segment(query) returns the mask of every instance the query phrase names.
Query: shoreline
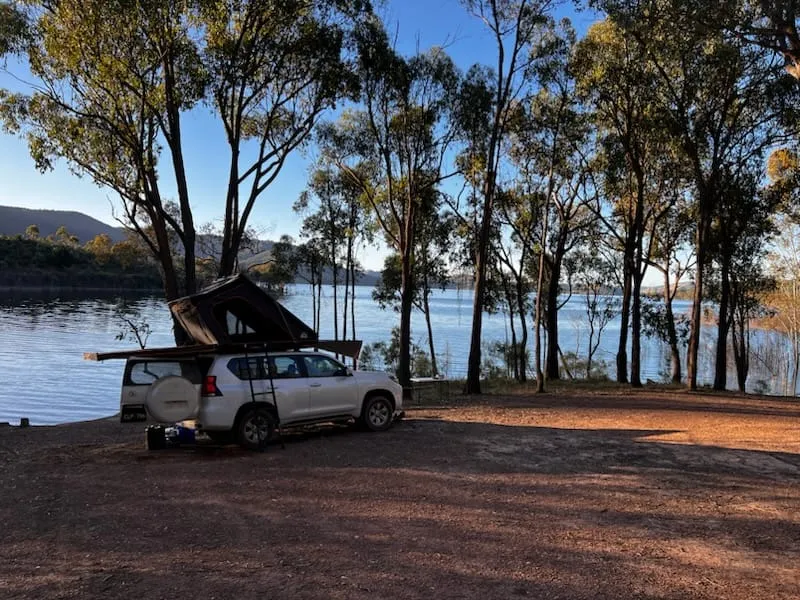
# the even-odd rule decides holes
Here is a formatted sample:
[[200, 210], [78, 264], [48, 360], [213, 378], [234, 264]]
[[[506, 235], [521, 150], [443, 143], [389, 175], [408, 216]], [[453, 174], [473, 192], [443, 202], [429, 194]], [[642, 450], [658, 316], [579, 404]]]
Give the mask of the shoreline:
[[73, 421], [68, 421], [51, 424], [42, 424], [30, 423], [30, 425], [24, 427], [19, 425], [19, 421], [24, 418], [30, 417], [17, 417], [13, 420], [0, 420], [0, 429], [38, 429], [62, 427], [77, 425], [85, 425], [94, 423], [113, 422], [118, 422], [119, 412], [107, 416]]
[[97, 287], [93, 286], [89, 287], [80, 286], [48, 285], [42, 285], [38, 286], [32, 285], [14, 286], [4, 285], [0, 285], [0, 292], [14, 291], [29, 292], [58, 291], [68, 291], [75, 292], [79, 291], [94, 292], [135, 292], [144, 295], [150, 295], [154, 293], [163, 293], [163, 289], [155, 288], [112, 287]]

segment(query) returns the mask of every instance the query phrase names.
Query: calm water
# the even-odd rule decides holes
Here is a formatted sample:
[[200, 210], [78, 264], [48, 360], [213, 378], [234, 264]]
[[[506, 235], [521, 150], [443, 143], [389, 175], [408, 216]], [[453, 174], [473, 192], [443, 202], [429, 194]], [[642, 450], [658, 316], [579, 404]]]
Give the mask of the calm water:
[[[150, 324], [152, 330], [147, 347], [172, 345], [171, 322], [166, 304], [155, 297], [89, 296], [85, 293], [52, 295], [4, 292], [0, 297], [0, 421], [17, 422], [20, 417], [29, 417], [34, 424], [50, 424], [105, 417], [117, 412], [123, 361], [93, 362], [83, 360], [83, 352], [106, 351], [136, 347], [134, 342], [114, 339], [123, 327], [118, 315], [119, 308], [137, 313]], [[441, 370], [456, 378], [465, 376], [471, 323], [471, 291], [448, 290], [436, 294], [431, 303], [435, 343]], [[786, 393], [785, 368], [786, 354], [782, 337], [756, 332], [753, 348], [755, 355], [748, 385], [778, 393]], [[391, 328], [399, 322], [398, 314], [382, 310], [371, 300], [371, 287], [358, 287], [356, 302], [356, 335], [366, 343], [389, 340]], [[582, 298], [573, 298], [560, 312], [560, 343], [563, 351], [585, 353], [588, 335], [582, 324], [585, 318]], [[644, 340], [642, 377], [660, 381], [668, 369], [668, 351], [660, 342]], [[310, 287], [298, 285], [281, 301], [304, 321], [312, 323]], [[483, 340], [488, 343], [510, 339], [506, 319], [501, 315], [485, 315]], [[616, 320], [606, 329], [596, 358], [613, 364], [620, 324]], [[707, 331], [701, 350], [701, 380], [707, 383], [713, 364], [713, 336]], [[327, 289], [323, 301], [321, 338], [333, 338], [331, 289]], [[415, 314], [412, 326], [413, 341], [427, 349], [426, 328], [421, 314]], [[688, 303], [677, 302], [676, 312], [686, 311]], [[729, 377], [729, 388], [736, 386], [732, 372]]]

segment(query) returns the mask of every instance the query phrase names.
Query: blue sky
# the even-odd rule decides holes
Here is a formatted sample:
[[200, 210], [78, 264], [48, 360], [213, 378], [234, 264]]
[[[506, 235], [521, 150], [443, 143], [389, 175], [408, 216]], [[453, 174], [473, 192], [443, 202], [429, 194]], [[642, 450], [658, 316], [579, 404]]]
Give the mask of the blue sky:
[[[42, 174], [36, 170], [24, 140], [0, 133], [0, 205], [79, 211], [114, 225], [114, 210], [119, 204], [113, 191], [99, 188], [87, 177], [81, 178], [70, 172], [65, 163], [58, 163], [54, 171]], [[476, 62], [491, 64], [496, 60], [492, 40], [483, 24], [464, 9], [457, 0], [389, 0], [378, 10], [392, 32], [396, 32], [398, 51], [410, 55], [418, 48], [423, 51], [433, 46], [444, 45], [459, 67], [465, 70]], [[184, 116], [185, 155], [189, 177], [190, 193], [196, 223], [219, 222], [223, 216], [228, 154], [221, 124], [212, 115], [210, 108], [203, 106]], [[297, 237], [301, 220], [290, 208], [305, 187], [314, 149], [308, 148], [290, 157], [275, 183], [260, 197], [249, 221], [263, 239], [276, 239], [285, 233]], [[597, 17], [587, 12], [576, 13], [569, 3], [557, 9], [557, 16], [570, 16], [580, 35]], [[0, 87], [25, 91], [13, 75], [22, 75], [25, 70], [9, 62], [8, 69], [11, 73], [0, 71]], [[366, 268], [378, 270], [382, 267], [384, 251], [366, 253], [360, 258]], [[176, 196], [167, 184], [163, 191], [166, 196]]]

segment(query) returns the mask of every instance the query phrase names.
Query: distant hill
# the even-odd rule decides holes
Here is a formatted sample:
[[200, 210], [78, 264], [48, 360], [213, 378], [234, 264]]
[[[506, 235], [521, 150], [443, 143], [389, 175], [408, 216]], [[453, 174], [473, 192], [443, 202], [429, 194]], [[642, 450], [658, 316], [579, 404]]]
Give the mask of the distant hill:
[[0, 206], [0, 235], [13, 236], [19, 234], [24, 234], [28, 226], [37, 224], [41, 237], [46, 237], [55, 233], [59, 227], [64, 226], [70, 234], [77, 236], [81, 244], [85, 243], [99, 234], [108, 234], [115, 243], [125, 239], [125, 233], [124, 229], [111, 226], [80, 212], [55, 210], [33, 209], [5, 206]]
[[[239, 264], [244, 267], [248, 267], [266, 263], [271, 259], [271, 249], [274, 243], [271, 241], [259, 241], [258, 244], [260, 251], [255, 253], [249, 250], [243, 250], [239, 256]], [[366, 270], [358, 276], [357, 285], [375, 286], [381, 280], [381, 273], [376, 271]], [[294, 283], [298, 283], [303, 284], [308, 282], [309, 275], [306, 269], [300, 269], [294, 279]], [[326, 268], [323, 273], [323, 284], [332, 284], [333, 280], [333, 274], [332, 269]], [[343, 271], [339, 273], [339, 282], [342, 286], [346, 277]]]
[[[114, 243], [125, 239], [125, 229], [111, 226], [80, 212], [23, 208], [6, 206], [0, 206], [0, 235], [11, 236], [24, 233], [29, 225], [39, 226], [40, 237], [46, 237], [55, 233], [57, 229], [63, 225], [69, 233], [77, 236], [82, 245], [99, 234], [108, 234]], [[267, 262], [270, 258], [270, 252], [274, 242], [267, 240], [256, 240], [250, 248], [245, 248], [240, 252], [239, 259], [242, 267]], [[217, 235], [199, 234], [198, 238], [197, 251], [198, 256], [211, 256], [217, 259], [221, 253], [222, 239]], [[366, 271], [359, 279], [358, 284], [374, 286], [380, 279], [380, 273], [375, 271]], [[332, 272], [327, 268], [322, 281], [327, 284], [332, 283]], [[301, 273], [294, 280], [298, 283], [307, 283]], [[344, 282], [343, 272], [340, 280]]]

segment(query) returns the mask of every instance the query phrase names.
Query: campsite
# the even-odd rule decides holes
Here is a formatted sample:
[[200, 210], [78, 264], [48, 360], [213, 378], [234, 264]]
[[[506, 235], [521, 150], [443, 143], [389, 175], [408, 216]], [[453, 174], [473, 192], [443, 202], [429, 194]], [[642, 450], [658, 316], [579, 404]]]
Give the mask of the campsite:
[[348, 428], [321, 427], [287, 433], [284, 449], [273, 443], [263, 452], [247, 452], [235, 446], [146, 452], [142, 428], [105, 420], [48, 427], [0, 428], [0, 519], [4, 529], [0, 552], [0, 584], [4, 598], [45, 600], [70, 597], [173, 598], [189, 593], [206, 598], [486, 598], [795, 599], [800, 592], [800, 485], [800, 441], [797, 403], [775, 398], [697, 393], [655, 388], [636, 390], [611, 385], [595, 389], [565, 386], [543, 395], [452, 396], [449, 405], [410, 406], [406, 419], [384, 434], [361, 433]]

